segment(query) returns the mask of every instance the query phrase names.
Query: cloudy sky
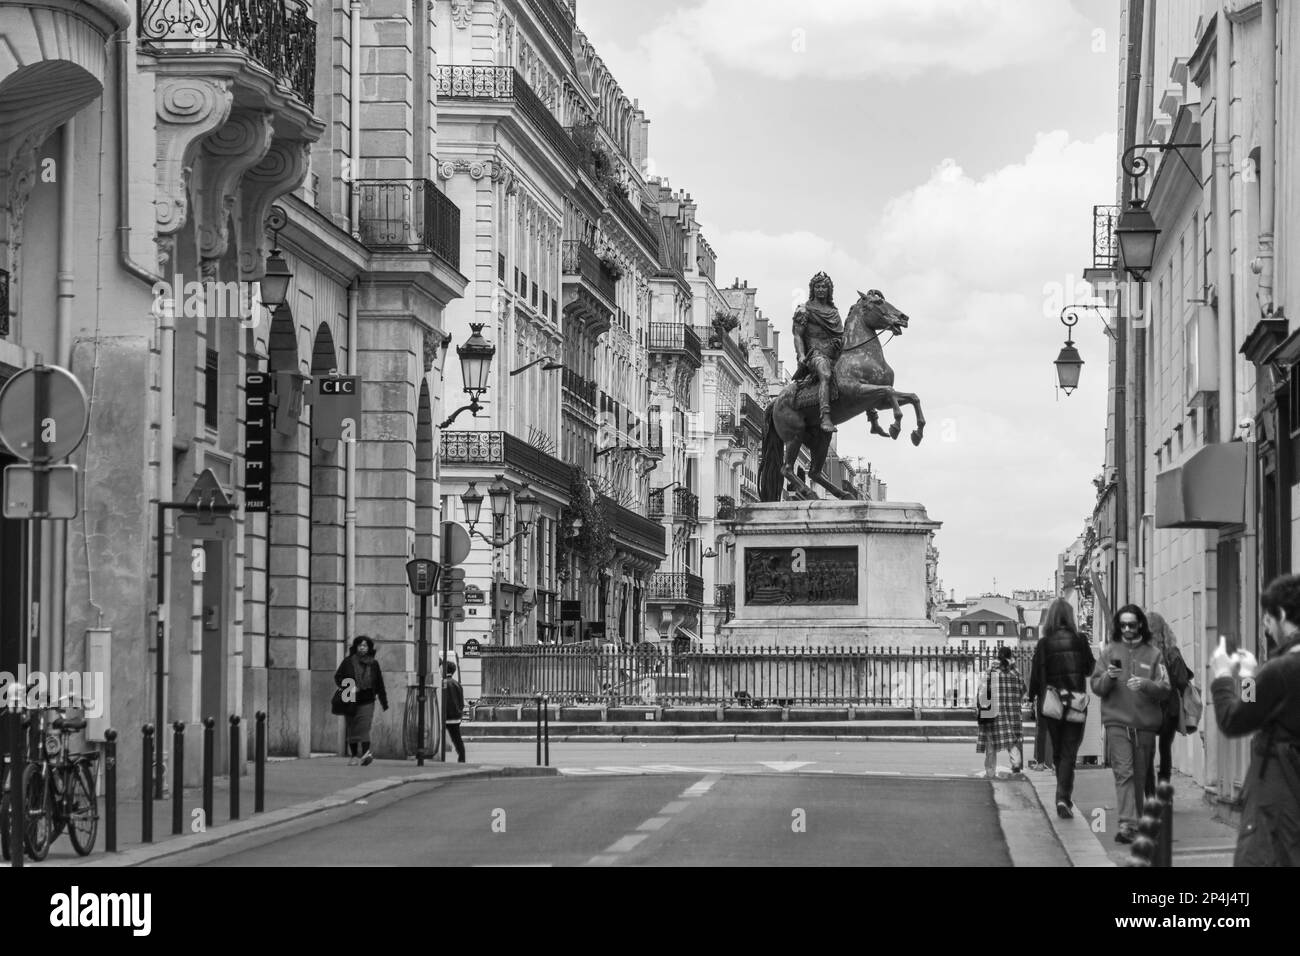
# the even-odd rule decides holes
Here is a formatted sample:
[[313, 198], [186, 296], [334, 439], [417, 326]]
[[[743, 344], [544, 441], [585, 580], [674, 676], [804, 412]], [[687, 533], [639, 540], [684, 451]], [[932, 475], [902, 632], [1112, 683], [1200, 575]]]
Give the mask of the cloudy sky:
[[[1118, 84], [1118, 4], [1099, 0], [721, 0], [578, 0], [578, 21], [630, 97], [638, 99], [650, 119], [650, 170], [693, 194], [724, 285], [741, 276], [759, 288], [758, 305], [784, 328], [811, 275], [824, 268], [836, 283], [836, 300], [845, 312], [859, 289], [877, 288], [912, 319], [907, 333], [885, 346], [899, 389], [920, 395], [928, 427], [921, 447], [910, 445], [911, 410], [897, 442], [869, 435], [865, 419], [840, 427], [839, 454], [872, 462], [894, 501], [920, 501], [943, 527], [936, 536], [944, 587], [965, 594], [1050, 586], [1057, 556], [1078, 534], [1096, 496], [1091, 481], [1104, 460], [1107, 342], [1095, 313], [1085, 313], [1075, 338], [1085, 361], [1080, 388], [1068, 398], [1056, 390], [1053, 360], [1064, 340], [1060, 307], [1082, 299], [1081, 272], [1091, 261], [1091, 207], [1115, 201], [1115, 136]], [[781, 342], [788, 369], [794, 365], [787, 332]]]

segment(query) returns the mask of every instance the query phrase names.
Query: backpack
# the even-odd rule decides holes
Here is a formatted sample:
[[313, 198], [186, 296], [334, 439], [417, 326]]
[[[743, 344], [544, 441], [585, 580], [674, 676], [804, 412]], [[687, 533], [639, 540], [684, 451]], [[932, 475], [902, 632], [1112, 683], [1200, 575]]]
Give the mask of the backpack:
[[992, 685], [993, 670], [990, 670], [986, 675], [986, 680], [983, 686], [978, 690], [976, 700], [976, 714], [978, 722], [982, 724], [991, 723], [996, 719], [999, 713], [998, 699]]

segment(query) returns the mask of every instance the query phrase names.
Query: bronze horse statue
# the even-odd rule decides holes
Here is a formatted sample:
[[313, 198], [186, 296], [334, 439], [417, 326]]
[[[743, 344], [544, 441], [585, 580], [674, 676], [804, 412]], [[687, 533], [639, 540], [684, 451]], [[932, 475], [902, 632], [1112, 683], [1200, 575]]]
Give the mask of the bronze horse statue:
[[[831, 419], [837, 424], [867, 412], [873, 434], [896, 439], [901, 431], [902, 405], [911, 405], [915, 410], [916, 428], [909, 434], [914, 446], [922, 440], [925, 422], [918, 396], [893, 389], [894, 373], [884, 357], [880, 334], [883, 330], [899, 336], [908, 325], [908, 317], [887, 302], [878, 290], [860, 293], [844, 322], [844, 346], [834, 367], [835, 398], [830, 403]], [[817, 401], [796, 401], [809, 383], [792, 382], [766, 408], [766, 433], [760, 455], [759, 498], [763, 502], [781, 501], [783, 477], [793, 495], [805, 499], [817, 498], [810, 485], [816, 481], [838, 498], [851, 497], [820, 476], [833, 436], [821, 428]], [[803, 446], [810, 450], [811, 463], [806, 484], [793, 469]], [[886, 433], [879, 424], [877, 411], [891, 407], [895, 421]]]

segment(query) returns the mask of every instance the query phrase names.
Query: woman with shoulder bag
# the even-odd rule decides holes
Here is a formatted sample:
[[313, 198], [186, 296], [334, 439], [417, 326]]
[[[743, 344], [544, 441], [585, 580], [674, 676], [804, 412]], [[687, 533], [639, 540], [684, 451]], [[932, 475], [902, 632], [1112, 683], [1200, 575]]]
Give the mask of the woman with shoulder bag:
[[369, 636], [359, 635], [352, 642], [350, 654], [343, 660], [335, 674], [336, 700], [341, 695], [346, 706], [344, 710], [346, 739], [350, 756], [349, 766], [356, 764], [369, 765], [374, 759], [370, 749], [370, 732], [375, 700], [379, 701], [386, 712], [388, 708], [388, 701], [382, 673], [375, 657], [375, 644]]
[[998, 651], [998, 662], [983, 675], [980, 692], [982, 698], [987, 696], [992, 704], [992, 719], [979, 719], [976, 752], [984, 754], [984, 776], [991, 779], [995, 776], [998, 751], [1005, 749], [1011, 754], [1011, 773], [1020, 774], [1023, 761], [1023, 733], [1021, 702], [1025, 695], [1025, 685], [1014, 664], [1011, 647], [999, 646]]
[[1049, 607], [1044, 626], [1044, 637], [1037, 646], [1031, 670], [1029, 696], [1037, 699], [1050, 740], [1056, 768], [1056, 803], [1058, 816], [1066, 820], [1074, 815], [1072, 798], [1077, 754], [1083, 738], [1088, 702], [1087, 679], [1096, 662], [1088, 641], [1078, 631], [1072, 606], [1065, 600], [1058, 597]]
[[1159, 757], [1159, 767], [1158, 780], [1169, 781], [1172, 773], [1172, 741], [1178, 731], [1182, 694], [1191, 679], [1191, 672], [1180, 652], [1175, 638], [1166, 620], [1158, 612], [1152, 612], [1147, 616], [1154, 643], [1161, 649], [1172, 692], [1164, 703], [1164, 717], [1157, 739], [1157, 748], [1153, 751], [1145, 782], [1144, 797], [1154, 796], [1157, 784], [1156, 765], [1157, 750]]

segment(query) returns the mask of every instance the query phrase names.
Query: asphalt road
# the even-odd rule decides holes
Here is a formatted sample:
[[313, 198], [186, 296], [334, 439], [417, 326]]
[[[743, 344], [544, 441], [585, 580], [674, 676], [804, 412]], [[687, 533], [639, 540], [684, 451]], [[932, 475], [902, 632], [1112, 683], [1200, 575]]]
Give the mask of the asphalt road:
[[830, 865], [1011, 865], [992, 784], [977, 780], [768, 772], [757, 774], [668, 773], [633, 776], [614, 774], [456, 781], [408, 786], [279, 828], [159, 860], [160, 866], [373, 866], [396, 865], [432, 866], [719, 865], [767, 866]]

